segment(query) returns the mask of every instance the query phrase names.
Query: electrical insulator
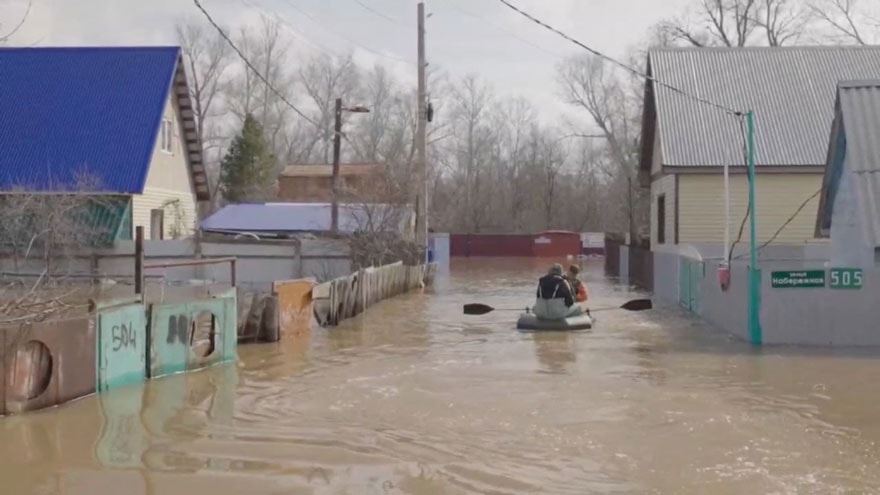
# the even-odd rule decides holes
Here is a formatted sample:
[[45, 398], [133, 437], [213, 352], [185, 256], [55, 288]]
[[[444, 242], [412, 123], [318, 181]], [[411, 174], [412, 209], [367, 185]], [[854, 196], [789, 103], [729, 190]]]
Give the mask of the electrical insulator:
[[428, 101], [426, 112], [426, 121], [430, 123], [431, 121], [432, 123], [433, 115], [433, 108], [432, 104]]

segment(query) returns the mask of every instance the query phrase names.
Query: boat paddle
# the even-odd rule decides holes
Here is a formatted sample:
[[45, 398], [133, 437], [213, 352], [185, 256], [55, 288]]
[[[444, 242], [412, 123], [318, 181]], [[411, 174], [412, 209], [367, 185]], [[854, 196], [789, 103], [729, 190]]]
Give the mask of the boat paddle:
[[[640, 311], [653, 309], [652, 299], [635, 299], [629, 301], [618, 307], [606, 307], [586, 310], [590, 312], [600, 311], [616, 309], [621, 309], [629, 311]], [[474, 303], [464, 305], [464, 315], [483, 315], [493, 311], [523, 311], [523, 309], [514, 309], [510, 308], [498, 309], [492, 307], [484, 304]]]

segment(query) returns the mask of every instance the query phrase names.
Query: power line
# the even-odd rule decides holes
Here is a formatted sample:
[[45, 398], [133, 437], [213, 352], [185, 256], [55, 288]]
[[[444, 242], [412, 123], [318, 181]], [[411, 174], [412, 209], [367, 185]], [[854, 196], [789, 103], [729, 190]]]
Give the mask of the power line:
[[383, 53], [359, 43], [339, 32], [323, 25], [321, 21], [289, 0], [281, 0], [290, 7], [303, 15], [327, 31], [338, 37], [343, 39], [354, 45], [359, 47], [366, 51], [378, 56], [406, 63], [414, 66], [418, 65], [412, 61], [392, 53]]
[[553, 32], [567, 40], [586, 50], [596, 56], [612, 63], [637, 76], [691, 99], [716, 108], [726, 113], [736, 116], [740, 116], [745, 115], [743, 111], [732, 109], [718, 103], [712, 101], [689, 93], [679, 88], [662, 82], [653, 77], [643, 73], [628, 65], [600, 52], [573, 38], [561, 31], [547, 24], [524, 11], [512, 4], [507, 0], [498, 0], [504, 5], [537, 24]]
[[276, 12], [270, 12], [258, 4], [253, 0], [241, 0], [242, 3], [249, 7], [259, 11], [263, 15], [273, 18], [278, 23], [289, 29], [293, 36], [299, 40], [307, 44], [312, 46], [318, 50], [333, 56], [342, 56], [343, 54], [323, 44], [312, 41], [298, 32], [289, 22]]
[[445, 3], [452, 7], [453, 9], [482, 23], [493, 27], [497, 30], [505, 33], [512, 37], [517, 39], [537, 49], [553, 56], [560, 57], [561, 55], [528, 40], [507, 29], [501, 27], [476, 14], [475, 14], [464, 9], [451, 0], [445, 0]]
[[352, 0], [366, 10], [371, 12], [376, 15], [394, 24], [402, 25], [404, 24], [399, 21], [366, 4], [361, 0]]
[[295, 106], [283, 95], [260, 73], [235, 44], [232, 40], [214, 20], [204, 7], [201, 4], [199, 0], [193, 0], [195, 6], [199, 9], [209, 22], [219, 33], [242, 60], [266, 86], [269, 89], [296, 113], [308, 122], [319, 129], [323, 129], [320, 125]]

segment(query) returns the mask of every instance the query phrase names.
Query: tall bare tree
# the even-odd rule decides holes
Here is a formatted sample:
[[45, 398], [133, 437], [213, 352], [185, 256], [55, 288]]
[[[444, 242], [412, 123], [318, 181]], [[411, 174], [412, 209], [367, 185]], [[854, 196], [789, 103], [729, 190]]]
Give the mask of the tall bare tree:
[[230, 64], [232, 51], [224, 38], [215, 30], [199, 22], [190, 20], [179, 22], [176, 26], [176, 32], [187, 67], [191, 98], [193, 102], [197, 130], [202, 139], [205, 153], [219, 146], [215, 133], [215, 129], [209, 129], [207, 123], [212, 120], [222, 118], [225, 114], [222, 108], [222, 91], [225, 81], [224, 77]]
[[687, 44], [700, 47], [711, 46], [743, 47], [748, 45], [763, 44], [771, 46], [780, 46], [796, 42], [801, 36], [811, 20], [811, 12], [801, 0], [699, 0], [696, 4], [690, 7], [684, 15], [661, 23], [660, 28], [673, 38]]
[[809, 5], [811, 12], [823, 25], [831, 28], [831, 38], [837, 41], [862, 45], [870, 44], [880, 39], [876, 33], [880, 31], [880, 5], [876, 1], [872, 3], [855, 0], [816, 0]]
[[22, 28], [26, 21], [30, 13], [32, 6], [32, 0], [29, 0], [26, 5], [25, 12], [22, 14], [17, 23], [7, 30], [1, 23], [0, 25], [0, 45], [4, 44]]

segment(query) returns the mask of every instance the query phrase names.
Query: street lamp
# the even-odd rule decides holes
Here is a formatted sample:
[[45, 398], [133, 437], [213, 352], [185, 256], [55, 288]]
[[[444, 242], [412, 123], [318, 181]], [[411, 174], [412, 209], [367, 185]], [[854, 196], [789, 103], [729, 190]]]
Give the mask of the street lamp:
[[369, 109], [361, 105], [349, 107], [343, 107], [341, 97], [335, 100], [335, 112], [333, 151], [332, 180], [332, 206], [331, 213], [332, 221], [331, 230], [334, 234], [338, 232], [339, 227], [338, 220], [338, 210], [340, 182], [340, 160], [342, 125], [342, 112], [357, 113], [369, 113]]

